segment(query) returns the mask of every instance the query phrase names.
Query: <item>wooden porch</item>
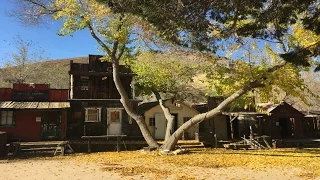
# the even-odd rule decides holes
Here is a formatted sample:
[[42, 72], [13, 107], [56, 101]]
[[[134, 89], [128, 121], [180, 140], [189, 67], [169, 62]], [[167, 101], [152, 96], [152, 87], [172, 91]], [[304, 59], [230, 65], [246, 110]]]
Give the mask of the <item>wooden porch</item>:
[[36, 142], [13, 142], [9, 144], [7, 144], [7, 154], [11, 154], [14, 156], [20, 155], [21, 153], [26, 152], [48, 152], [53, 153], [54, 156], [59, 154], [63, 155], [67, 152], [70, 153], [74, 153], [74, 151], [71, 146], [69, 142], [70, 141], [40, 141]]

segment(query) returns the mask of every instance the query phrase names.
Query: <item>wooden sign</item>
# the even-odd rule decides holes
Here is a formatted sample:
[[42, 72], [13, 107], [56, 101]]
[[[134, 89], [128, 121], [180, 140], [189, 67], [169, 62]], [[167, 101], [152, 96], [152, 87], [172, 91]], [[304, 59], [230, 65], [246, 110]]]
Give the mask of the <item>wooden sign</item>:
[[36, 122], [41, 122], [41, 117], [36, 117]]
[[39, 91], [41, 90], [35, 90], [33, 91], [13, 91], [12, 94], [12, 100], [15, 101], [48, 101], [49, 99], [49, 91], [45, 90]]

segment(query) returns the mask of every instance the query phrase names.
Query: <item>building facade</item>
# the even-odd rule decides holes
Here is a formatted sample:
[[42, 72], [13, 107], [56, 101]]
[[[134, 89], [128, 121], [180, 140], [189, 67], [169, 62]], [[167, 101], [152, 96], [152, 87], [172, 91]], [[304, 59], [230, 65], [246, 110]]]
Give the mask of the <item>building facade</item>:
[[[112, 63], [101, 60], [102, 56], [93, 55], [89, 55], [87, 63], [78, 63], [70, 62], [70, 69], [69, 73], [70, 77], [70, 97], [69, 101], [71, 106], [68, 124], [68, 138], [79, 138], [82, 136], [117, 135], [138, 136], [142, 136], [138, 126], [135, 121], [131, 119], [125, 111], [120, 101], [120, 96], [113, 81], [112, 70]], [[130, 99], [132, 106], [136, 107], [138, 101], [134, 100], [131, 85], [134, 75], [130, 69], [124, 65], [120, 65], [120, 78], [123, 86]]]
[[0, 127], [0, 131], [6, 132], [8, 137], [8, 141], [28, 141], [51, 140], [61, 140], [66, 138], [67, 112], [70, 105], [68, 101], [68, 90], [64, 89], [50, 89], [49, 85], [45, 84], [13, 84], [13, 88], [6, 88], [0, 89], [0, 112], [1, 116]]
[[[139, 111], [145, 118], [146, 123], [151, 133], [155, 139], [162, 140], [165, 138], [165, 134], [167, 125], [167, 121], [163, 112], [157, 100], [153, 102], [147, 102], [139, 105]], [[183, 124], [190, 119], [199, 113], [197, 110], [186, 104], [184, 102], [172, 99], [168, 99], [164, 101], [166, 107], [170, 108], [170, 113], [175, 117], [174, 122], [173, 132]], [[182, 139], [189, 140], [194, 139], [198, 139], [199, 127], [197, 124], [184, 132]]]

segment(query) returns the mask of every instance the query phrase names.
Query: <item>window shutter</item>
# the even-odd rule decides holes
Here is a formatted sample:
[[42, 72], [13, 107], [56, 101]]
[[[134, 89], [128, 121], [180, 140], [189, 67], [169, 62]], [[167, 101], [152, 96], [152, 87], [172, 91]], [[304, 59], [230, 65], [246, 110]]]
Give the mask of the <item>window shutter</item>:
[[98, 119], [96, 120], [101, 121], [101, 108], [98, 108]]
[[85, 121], [88, 121], [88, 109], [85, 109]]
[[0, 112], [1, 116], [1, 118], [0, 116], [1, 120], [0, 125], [6, 125], [6, 111], [2, 111]]
[[16, 113], [13, 111], [12, 124], [12, 126], [15, 126], [16, 123], [15, 120]]
[[7, 111], [7, 125], [11, 126], [13, 123], [13, 111]]

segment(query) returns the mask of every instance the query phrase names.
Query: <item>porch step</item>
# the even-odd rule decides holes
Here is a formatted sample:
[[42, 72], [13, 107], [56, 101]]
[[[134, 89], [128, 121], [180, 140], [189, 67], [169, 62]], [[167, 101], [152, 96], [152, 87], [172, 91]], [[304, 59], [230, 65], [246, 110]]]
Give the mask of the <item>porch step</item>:
[[32, 149], [43, 148], [47, 148], [51, 149], [52, 148], [56, 148], [57, 146], [57, 144], [42, 144], [44, 145], [38, 144], [32, 144], [34, 145], [30, 144], [32, 145], [28, 144], [21, 144], [20, 147], [22, 149]]
[[202, 142], [192, 141], [190, 142], [178, 142], [178, 147], [185, 149], [192, 149], [201, 148], [205, 148], [203, 143]]
[[36, 151], [55, 151], [56, 149], [56, 147], [45, 147], [41, 148], [21, 148], [21, 152], [25, 152]]

